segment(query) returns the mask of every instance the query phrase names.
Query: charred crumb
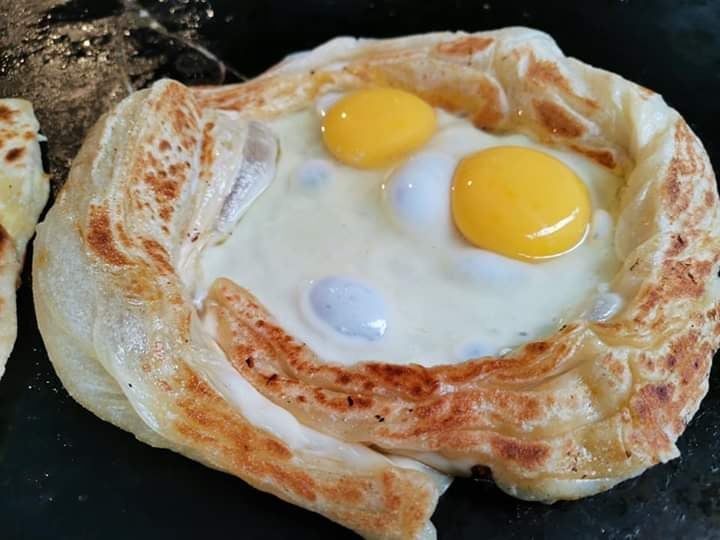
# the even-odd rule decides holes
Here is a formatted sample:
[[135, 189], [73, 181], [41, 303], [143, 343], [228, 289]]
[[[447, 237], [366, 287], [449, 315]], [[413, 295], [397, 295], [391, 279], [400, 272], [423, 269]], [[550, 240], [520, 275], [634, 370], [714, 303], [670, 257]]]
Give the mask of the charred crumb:
[[251, 369], [254, 367], [254, 361], [252, 357], [247, 357], [245, 360], [246, 365]]
[[492, 470], [487, 466], [478, 464], [473, 466], [470, 471], [471, 475], [471, 479], [475, 481], [481, 481], [492, 482], [493, 480]]
[[629, 270], [632, 271], [637, 267], [639, 263], [639, 259], [638, 259], [630, 266]]
[[269, 384], [275, 381], [278, 377], [278, 375], [276, 374], [271, 374], [267, 379], [267, 383]]
[[347, 401], [349, 406], [352, 407], [354, 405], [354, 401], [351, 396], [347, 396]]
[[133, 388], [133, 384], [132, 383], [128, 383], [128, 387], [131, 388]]
[[385, 418], [383, 416], [379, 415], [375, 415], [375, 419], [376, 418], [378, 422], [384, 422], [385, 420]]

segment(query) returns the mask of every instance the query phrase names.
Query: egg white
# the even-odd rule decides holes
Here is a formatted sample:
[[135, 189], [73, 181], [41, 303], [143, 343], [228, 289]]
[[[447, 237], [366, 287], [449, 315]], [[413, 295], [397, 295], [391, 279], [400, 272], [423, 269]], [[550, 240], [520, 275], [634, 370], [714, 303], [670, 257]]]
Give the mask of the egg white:
[[[227, 277], [253, 292], [287, 331], [306, 343], [325, 360], [349, 364], [364, 360], [431, 365], [460, 362], [476, 355], [496, 354], [551, 333], [567, 320], [584, 313], [607, 318], [613, 310], [604, 293], [619, 265], [613, 246], [613, 219], [620, 179], [583, 156], [548, 148], [522, 135], [494, 136], [474, 127], [467, 120], [437, 109], [438, 131], [420, 152], [456, 160], [467, 154], [493, 146], [512, 145], [539, 149], [556, 157], [573, 169], [588, 187], [595, 216], [587, 239], [571, 253], [537, 264], [516, 261], [469, 246], [455, 230], [449, 213], [431, 207], [427, 219], [420, 219], [411, 211], [409, 223], [394, 210], [387, 193], [395, 172], [412, 161], [413, 156], [384, 170], [359, 170], [340, 164], [325, 150], [320, 135], [320, 118], [315, 110], [308, 109], [268, 122], [280, 143], [280, 156], [276, 177], [268, 189], [254, 203], [225, 243], [207, 249], [201, 260], [204, 288], [217, 277]], [[388, 324], [384, 336], [376, 341], [336, 339], [307, 315], [306, 293], [313, 283], [327, 276], [343, 276], [376, 289], [388, 306]], [[597, 297], [603, 306], [593, 310], [592, 302]], [[449, 192], [440, 189], [438, 196], [446, 196], [449, 206]]]

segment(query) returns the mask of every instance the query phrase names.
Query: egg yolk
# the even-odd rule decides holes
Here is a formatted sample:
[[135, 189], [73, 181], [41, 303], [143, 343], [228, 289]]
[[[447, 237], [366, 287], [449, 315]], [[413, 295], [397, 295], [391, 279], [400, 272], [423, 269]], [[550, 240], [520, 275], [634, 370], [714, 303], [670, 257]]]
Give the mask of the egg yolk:
[[522, 147], [493, 147], [465, 157], [459, 164], [454, 173], [451, 196], [451, 206], [454, 222], [464, 237], [475, 246], [521, 260], [535, 260], [552, 257], [568, 252], [581, 243], [586, 233], [590, 216], [590, 202], [587, 188], [572, 170], [559, 160], [542, 152]]
[[401, 90], [389, 88], [373, 88], [357, 91], [347, 95], [336, 102], [324, 115], [321, 129], [323, 140], [330, 153], [343, 163], [358, 168], [374, 168], [388, 165], [421, 146], [430, 138], [436, 127], [435, 113], [432, 107], [417, 96]]

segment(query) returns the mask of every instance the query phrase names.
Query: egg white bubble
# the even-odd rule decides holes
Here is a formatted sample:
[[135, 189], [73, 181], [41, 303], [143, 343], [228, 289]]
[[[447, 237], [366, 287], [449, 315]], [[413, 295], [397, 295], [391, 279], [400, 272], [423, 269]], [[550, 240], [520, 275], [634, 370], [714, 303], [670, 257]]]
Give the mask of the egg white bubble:
[[455, 234], [450, 207], [450, 187], [457, 160], [451, 156], [440, 152], [426, 151], [412, 156], [393, 172], [384, 188], [385, 200], [392, 215], [401, 226], [412, 232], [446, 240], [452, 238]]
[[591, 307], [585, 312], [585, 318], [590, 321], [599, 322], [605, 321], [611, 318], [620, 311], [624, 303], [623, 299], [619, 294], [611, 292], [601, 292], [595, 299]]
[[590, 231], [590, 239], [593, 241], [598, 241], [603, 242], [608, 240], [612, 235], [614, 226], [613, 219], [610, 213], [603, 209], [597, 209], [593, 214]]
[[384, 300], [379, 292], [370, 286], [351, 279], [338, 276], [328, 276], [311, 283], [306, 293], [308, 298], [302, 300], [312, 322], [324, 324], [325, 330], [331, 329], [344, 337], [373, 342], [381, 339], [387, 330], [388, 324], [388, 310]]
[[294, 187], [307, 194], [314, 194], [326, 187], [331, 180], [334, 173], [332, 164], [327, 160], [319, 158], [314, 158], [303, 162], [296, 170], [292, 178]]

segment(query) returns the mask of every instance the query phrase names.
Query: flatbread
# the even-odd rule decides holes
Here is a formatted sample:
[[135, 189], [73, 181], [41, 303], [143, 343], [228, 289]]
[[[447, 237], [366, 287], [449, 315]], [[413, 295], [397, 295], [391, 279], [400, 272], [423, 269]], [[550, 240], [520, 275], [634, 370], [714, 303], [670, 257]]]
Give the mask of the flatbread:
[[36, 223], [47, 201], [49, 190], [49, 180], [43, 169], [41, 157], [39, 127], [30, 103], [20, 99], [0, 99], [0, 378], [4, 372], [6, 362], [14, 345], [17, 333], [15, 295], [27, 243], [34, 233]]
[[[168, 448], [240, 477], [253, 486], [320, 513], [370, 538], [410, 538], [435, 534], [428, 521], [444, 484], [423, 462], [450, 474], [491, 474], [502, 490], [523, 498], [549, 502], [595, 494], [678, 454], [675, 442], [705, 396], [712, 354], [718, 348], [718, 266], [720, 262], [717, 188], [706, 152], [685, 122], [654, 93], [620, 77], [565, 57], [548, 35], [523, 27], [474, 34], [438, 33], [391, 40], [336, 39], [308, 53], [293, 56], [253, 81], [239, 85], [193, 90], [165, 80], [127, 98], [95, 126], [82, 147], [61, 195], [39, 231], [33, 265], [34, 293], [39, 325], [53, 364], [70, 394], [94, 413], [154, 445]], [[222, 235], [216, 226], [230, 195], [251, 124], [309, 106], [322, 93], [388, 84], [415, 92], [432, 104], [469, 117], [478, 127], [496, 132], [525, 132], [549, 145], [570, 148], [625, 176], [615, 243], [623, 266], [610, 288], [624, 299], [624, 308], [607, 322], [573, 321], [549, 339], [527, 345], [505, 358], [484, 358], [460, 365], [429, 368], [375, 363], [346, 367], [322, 364], [310, 349], [286, 334], [248, 291], [224, 279], [216, 282], [200, 310], [195, 303], [198, 254]], [[377, 451], [414, 458], [405, 462], [384, 457]]]

